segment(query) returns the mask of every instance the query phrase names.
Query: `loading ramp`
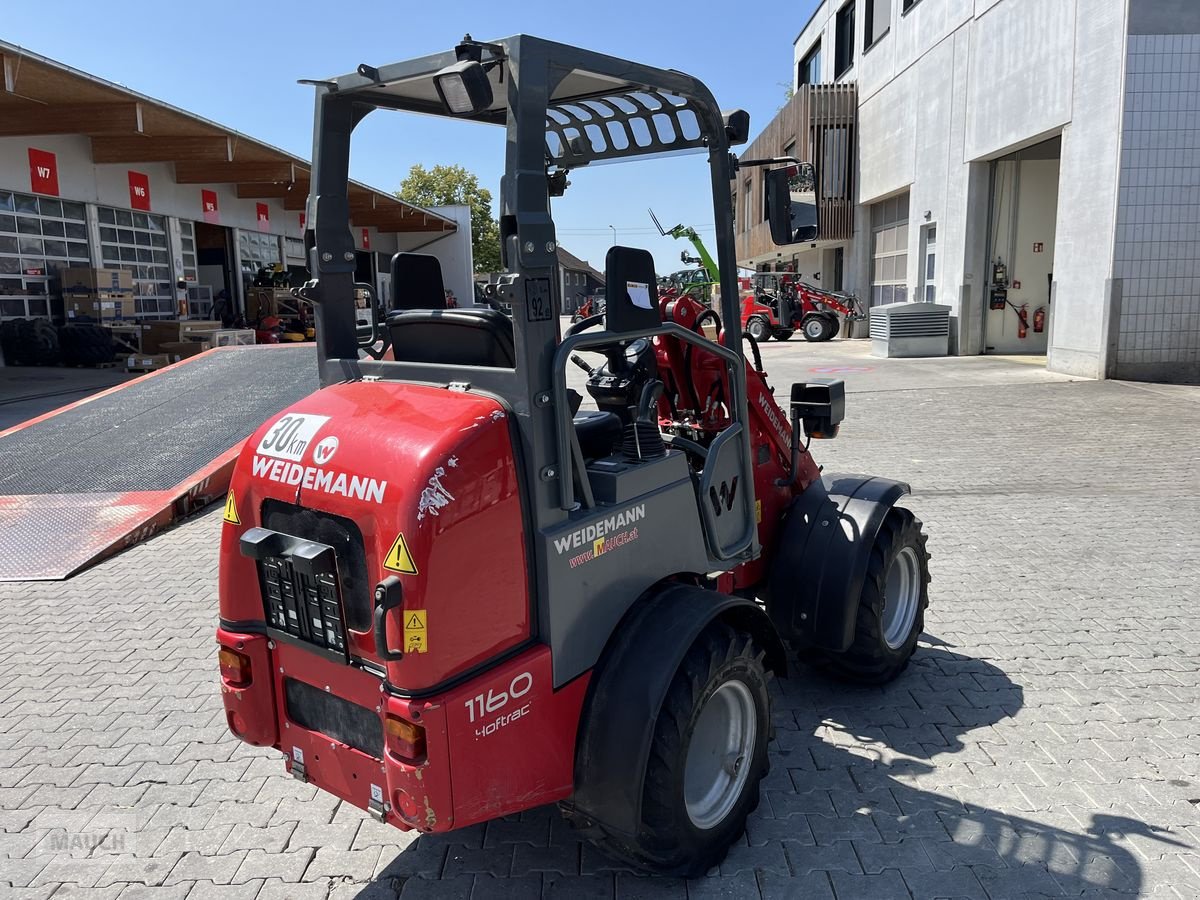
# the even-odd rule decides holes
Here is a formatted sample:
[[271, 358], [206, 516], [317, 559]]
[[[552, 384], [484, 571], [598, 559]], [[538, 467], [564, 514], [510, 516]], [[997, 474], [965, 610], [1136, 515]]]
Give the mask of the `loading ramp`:
[[318, 388], [314, 347], [310, 345], [218, 348], [90, 397], [0, 433], [0, 581], [58, 580], [148, 537], [181, 516], [224, 496], [236, 458], [245, 439], [265, 420]]

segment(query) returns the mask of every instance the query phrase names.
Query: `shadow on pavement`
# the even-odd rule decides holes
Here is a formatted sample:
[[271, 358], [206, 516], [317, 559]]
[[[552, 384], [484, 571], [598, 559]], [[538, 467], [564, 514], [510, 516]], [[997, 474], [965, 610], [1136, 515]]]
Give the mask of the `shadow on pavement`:
[[[1020, 759], [990, 758], [972, 733], [1015, 716], [1024, 704], [1023, 690], [995, 665], [959, 654], [941, 640], [926, 635], [909, 669], [893, 684], [880, 688], [852, 688], [799, 668], [775, 693], [776, 740], [761, 803], [719, 874], [738, 876], [747, 890], [756, 882], [761, 895], [784, 897], [836, 889], [839, 897], [870, 889], [872, 896], [943, 897], [1091, 896], [1139, 893], [1143, 880], [1140, 865], [1123, 841], [1134, 836], [1183, 847], [1156, 827], [1124, 816], [1090, 813], [1090, 822], [1079, 822], [1065, 810], [1011, 812], [1038, 804], [1038, 786], [1006, 784], [1003, 773]], [[404, 896], [423, 888], [438, 896], [612, 897], [634, 874], [578, 841], [552, 806], [445, 835], [420, 837], [392, 860], [360, 898], [394, 896], [414, 877], [443, 879], [440, 889], [429, 883], [409, 885]], [[655, 879], [665, 895], [682, 896], [686, 885], [677, 879]], [[864, 874], [882, 876], [882, 883], [860, 882]]]

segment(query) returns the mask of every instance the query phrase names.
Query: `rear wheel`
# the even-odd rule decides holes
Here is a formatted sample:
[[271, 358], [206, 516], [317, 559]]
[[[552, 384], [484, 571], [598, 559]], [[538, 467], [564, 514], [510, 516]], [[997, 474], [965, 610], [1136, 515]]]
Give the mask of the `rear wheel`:
[[747, 323], [746, 330], [757, 342], [761, 343], [767, 341], [771, 335], [771, 330], [768, 322], [762, 316], [754, 316], [749, 319]]
[[602, 846], [609, 854], [653, 872], [688, 877], [700, 876], [719, 863], [744, 830], [746, 817], [759, 803], [759, 783], [768, 770], [767, 748], [771, 725], [765, 656], [750, 636], [721, 623], [713, 623], [695, 640], [676, 673], [656, 721], [643, 790], [642, 821], [636, 841], [603, 839]]
[[858, 683], [877, 684], [892, 680], [906, 667], [914, 651], [924, 623], [924, 611], [928, 605], [929, 556], [921, 523], [908, 509], [894, 508], [889, 511], [873, 546], [858, 609], [854, 639], [850, 647], [842, 653], [808, 650], [801, 652], [802, 659], [840, 678]]

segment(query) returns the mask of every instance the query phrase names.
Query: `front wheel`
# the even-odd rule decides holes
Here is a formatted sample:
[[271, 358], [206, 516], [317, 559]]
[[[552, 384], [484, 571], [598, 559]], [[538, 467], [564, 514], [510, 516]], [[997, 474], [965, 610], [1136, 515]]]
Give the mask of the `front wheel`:
[[853, 643], [846, 651], [839, 653], [812, 650], [802, 651], [801, 658], [839, 678], [857, 683], [880, 684], [894, 679], [908, 664], [924, 626], [924, 612], [928, 605], [929, 557], [921, 522], [908, 509], [894, 508], [889, 511], [872, 548], [858, 609]]
[[757, 342], [762, 343], [768, 340], [771, 335], [771, 331], [768, 322], [760, 316], [754, 316], [749, 319], [747, 323], [746, 330]]
[[820, 342], [828, 340], [833, 336], [833, 331], [828, 322], [823, 316], [813, 314], [805, 318], [802, 323], [801, 330], [806, 340], [812, 342]]
[[697, 639], [678, 668], [656, 721], [643, 790], [642, 822], [635, 840], [602, 841], [607, 853], [652, 872], [687, 877], [698, 877], [719, 864], [744, 830], [747, 816], [759, 803], [759, 783], [768, 770], [767, 752], [771, 723], [765, 656], [750, 636], [721, 623], [712, 623]]

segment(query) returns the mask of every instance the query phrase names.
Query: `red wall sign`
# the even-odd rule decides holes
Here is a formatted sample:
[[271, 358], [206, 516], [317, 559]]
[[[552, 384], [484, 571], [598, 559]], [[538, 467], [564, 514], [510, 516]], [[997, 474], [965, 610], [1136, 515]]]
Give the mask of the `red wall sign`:
[[31, 192], [59, 197], [59, 190], [56, 157], [54, 153], [33, 148], [28, 148], [28, 154], [30, 169]]
[[369, 229], [364, 227], [362, 230], [362, 246], [364, 250], [370, 250], [370, 240]]
[[215, 191], [207, 190], [201, 190], [201, 199], [204, 222], [212, 224], [219, 224], [220, 219], [217, 195]]
[[128, 174], [128, 179], [130, 198], [130, 205], [132, 209], [147, 211], [151, 211], [151, 201], [149, 180], [146, 174], [130, 170]]
[[265, 232], [269, 230], [270, 223], [269, 214], [269, 206], [264, 203], [256, 203], [256, 222], [258, 230]]

